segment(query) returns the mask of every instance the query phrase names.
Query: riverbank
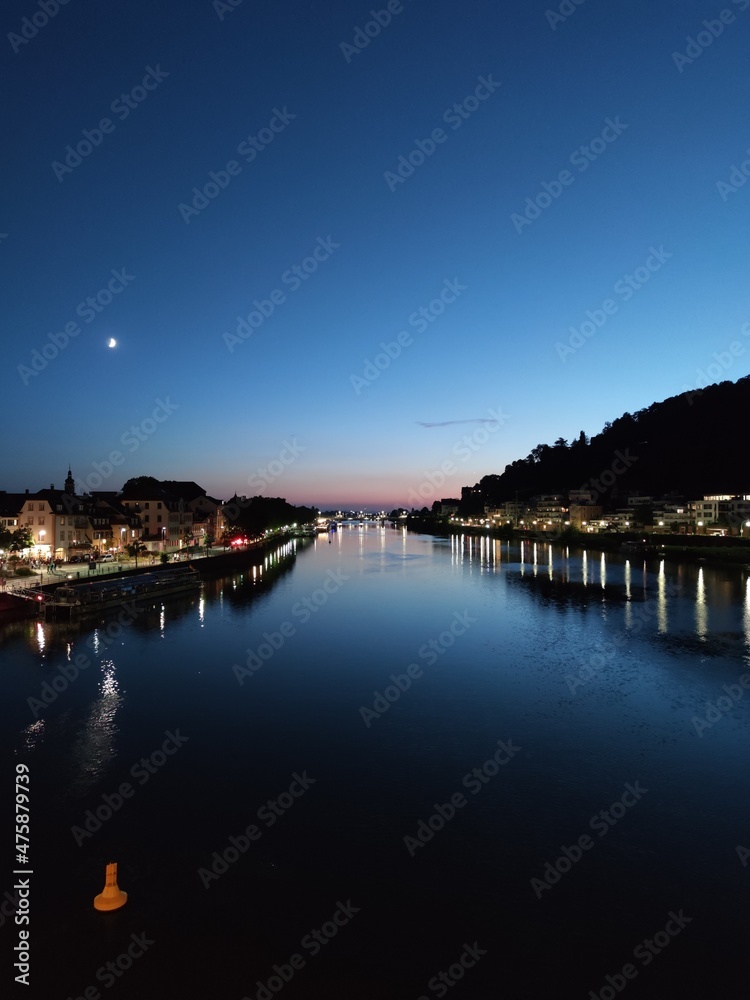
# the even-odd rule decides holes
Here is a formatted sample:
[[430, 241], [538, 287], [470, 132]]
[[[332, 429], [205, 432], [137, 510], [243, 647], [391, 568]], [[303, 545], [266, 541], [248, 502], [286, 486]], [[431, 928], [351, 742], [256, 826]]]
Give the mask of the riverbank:
[[[704, 563], [721, 568], [737, 568], [750, 570], [750, 544], [746, 539], [696, 535], [625, 533], [609, 534], [583, 533], [573, 529], [546, 532], [522, 530], [507, 527], [493, 528], [472, 525], [454, 526], [424, 518], [407, 520], [408, 530], [440, 537], [468, 534], [509, 541], [522, 541], [568, 545], [596, 551], [635, 555], [641, 554], [647, 557], [662, 556], [674, 561]], [[630, 554], [623, 546], [632, 548]]]
[[220, 550], [207, 555], [175, 561], [150, 563], [148, 559], [141, 559], [137, 565], [131, 560], [124, 564], [110, 563], [99, 564], [96, 572], [92, 573], [74, 566], [60, 571], [54, 576], [48, 574], [13, 579], [8, 590], [0, 593], [0, 618], [4, 621], [18, 620], [37, 617], [38, 606], [35, 600], [15, 595], [14, 589], [23, 589], [39, 594], [53, 593], [60, 586], [97, 581], [114, 577], [123, 578], [146, 573], [156, 573], [173, 569], [178, 565], [191, 564], [203, 578], [219, 577], [246, 568], [259, 554], [263, 557], [281, 544], [287, 543], [293, 536], [289, 533], [281, 533], [234, 550]]

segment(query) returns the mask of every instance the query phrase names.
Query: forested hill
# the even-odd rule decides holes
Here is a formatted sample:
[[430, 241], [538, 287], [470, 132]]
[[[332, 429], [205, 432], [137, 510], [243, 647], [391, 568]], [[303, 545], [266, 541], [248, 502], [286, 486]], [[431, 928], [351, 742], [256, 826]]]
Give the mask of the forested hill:
[[[525, 458], [508, 465], [502, 475], [486, 475], [476, 486], [482, 493], [475, 501], [498, 502], [527, 499], [534, 494], [562, 493], [582, 488], [614, 467], [616, 482], [607, 488], [600, 487], [598, 495], [606, 501], [636, 491], [657, 497], [672, 493], [694, 500], [706, 493], [750, 493], [750, 470], [748, 434], [750, 427], [750, 375], [733, 383], [728, 381], [666, 399], [634, 413], [627, 413], [605, 426], [600, 433], [588, 440], [583, 433], [570, 442], [560, 437], [552, 445], [540, 444]], [[630, 466], [621, 473], [624, 463], [617, 453], [630, 460]]]

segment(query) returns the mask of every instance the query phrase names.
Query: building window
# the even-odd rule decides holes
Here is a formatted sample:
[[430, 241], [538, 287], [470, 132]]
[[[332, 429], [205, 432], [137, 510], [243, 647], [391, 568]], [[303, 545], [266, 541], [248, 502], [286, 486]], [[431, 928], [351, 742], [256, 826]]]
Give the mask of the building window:
[[33, 511], [34, 509], [34, 503], [29, 501], [27, 509], [29, 511]]
[[162, 521], [162, 517], [161, 515], [157, 515], [157, 522], [161, 522]]
[[150, 505], [150, 503], [149, 502], [145, 502], [144, 507], [145, 509], [149, 509]]

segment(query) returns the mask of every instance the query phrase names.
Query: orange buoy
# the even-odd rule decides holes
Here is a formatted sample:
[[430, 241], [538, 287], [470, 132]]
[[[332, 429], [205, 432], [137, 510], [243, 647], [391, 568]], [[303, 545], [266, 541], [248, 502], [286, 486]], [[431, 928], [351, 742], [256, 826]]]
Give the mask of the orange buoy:
[[117, 883], [117, 863], [111, 863], [106, 866], [105, 886], [102, 892], [95, 897], [94, 902], [94, 906], [97, 910], [104, 911], [108, 911], [117, 909], [123, 906], [127, 902], [128, 894], [120, 889]]

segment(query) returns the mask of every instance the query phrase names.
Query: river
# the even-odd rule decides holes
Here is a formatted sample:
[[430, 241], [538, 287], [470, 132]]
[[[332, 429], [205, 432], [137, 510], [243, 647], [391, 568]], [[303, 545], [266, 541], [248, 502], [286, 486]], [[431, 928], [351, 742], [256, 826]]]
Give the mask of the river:
[[[2, 641], [4, 796], [11, 803], [14, 764], [28, 764], [30, 777], [30, 996], [44, 998], [319, 998], [579, 998], [746, 997], [746, 926], [750, 911], [750, 593], [746, 573], [465, 536], [440, 539], [367, 523], [253, 555], [231, 576], [205, 581], [201, 596], [171, 599], [151, 610], [123, 608], [95, 625], [65, 626], [27, 622], [4, 629]], [[122, 909], [103, 915], [91, 906], [112, 860], [129, 899]], [[4, 908], [0, 920], [0, 950], [9, 956], [19, 932]], [[7, 847], [0, 889], [12, 896], [14, 861]]]

